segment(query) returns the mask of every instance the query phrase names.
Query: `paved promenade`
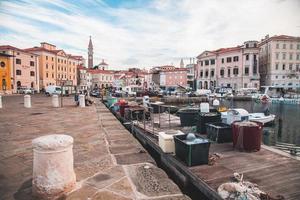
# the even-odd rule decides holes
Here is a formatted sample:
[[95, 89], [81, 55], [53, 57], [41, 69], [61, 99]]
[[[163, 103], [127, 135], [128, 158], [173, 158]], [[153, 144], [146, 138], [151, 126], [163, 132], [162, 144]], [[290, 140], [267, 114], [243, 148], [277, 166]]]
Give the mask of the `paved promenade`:
[[74, 165], [77, 178], [77, 189], [68, 195], [65, 199], [71, 199], [82, 200], [86, 199], [95, 200], [119, 200], [135, 199], [184, 200], [189, 198], [182, 194], [178, 187], [168, 178], [164, 171], [156, 167], [154, 161], [143, 148], [135, 139], [109, 111], [103, 104], [99, 102], [95, 105], [84, 108], [75, 107], [73, 101], [72, 97], [64, 98], [64, 108], [51, 108], [51, 98], [40, 95], [32, 95], [32, 109], [27, 109], [23, 107], [23, 96], [11, 96], [3, 97], [3, 104], [4, 108], [0, 109], [0, 199], [7, 200], [5, 199], [27, 200], [34, 199], [31, 195], [31, 185], [33, 156], [31, 143], [32, 139], [43, 135], [52, 134], [66, 134], [71, 135], [74, 139]]

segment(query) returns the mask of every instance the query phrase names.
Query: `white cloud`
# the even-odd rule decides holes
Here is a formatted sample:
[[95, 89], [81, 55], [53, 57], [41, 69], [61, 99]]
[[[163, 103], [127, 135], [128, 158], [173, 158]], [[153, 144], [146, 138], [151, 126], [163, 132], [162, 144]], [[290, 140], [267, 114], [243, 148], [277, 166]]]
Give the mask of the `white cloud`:
[[[87, 52], [88, 36], [92, 35], [94, 46], [95, 64], [103, 58], [113, 67], [123, 67], [133, 66], [146, 67], [173, 63], [178, 66], [181, 57], [195, 57], [204, 50], [210, 50], [222, 47], [239, 45], [247, 40], [259, 40], [266, 34], [274, 35], [283, 34], [300, 36], [300, 3], [296, 0], [279, 1], [275, 0], [254, 0], [250, 1], [228, 0], [184, 0], [178, 1], [156, 0], [145, 6], [132, 9], [127, 7], [113, 8], [100, 1], [87, 1], [81, 2], [100, 9], [87, 12], [90, 7], [82, 7], [59, 0], [35, 1], [28, 0], [25, 7], [23, 3], [3, 1], [0, 5], [0, 27], [9, 30], [8, 32], [0, 33], [0, 43], [14, 45], [21, 48], [37, 46], [39, 42], [46, 41], [55, 44], [59, 47], [65, 47], [66, 52], [79, 54], [86, 56]], [[51, 9], [47, 3], [61, 9]]]

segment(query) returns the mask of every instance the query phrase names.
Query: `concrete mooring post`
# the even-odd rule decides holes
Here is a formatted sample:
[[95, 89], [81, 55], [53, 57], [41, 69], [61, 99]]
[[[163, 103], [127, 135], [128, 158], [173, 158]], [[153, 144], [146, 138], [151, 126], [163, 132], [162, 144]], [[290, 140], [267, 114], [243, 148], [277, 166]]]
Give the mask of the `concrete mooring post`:
[[0, 108], [4, 107], [2, 105], [2, 96], [0, 94]]
[[27, 108], [31, 108], [31, 96], [29, 95], [25, 95], [24, 98], [24, 107]]
[[79, 95], [79, 106], [81, 107], [85, 107], [85, 95]]
[[76, 176], [74, 172], [73, 161], [73, 140], [72, 136], [55, 134], [53, 135], [48, 135], [37, 138], [32, 141], [33, 149], [33, 170], [32, 191], [33, 195], [39, 199], [48, 200], [57, 199], [65, 197], [67, 193], [71, 191], [75, 188], [76, 184]]
[[53, 107], [59, 107], [59, 100], [58, 95], [53, 95], [52, 98], [52, 103]]

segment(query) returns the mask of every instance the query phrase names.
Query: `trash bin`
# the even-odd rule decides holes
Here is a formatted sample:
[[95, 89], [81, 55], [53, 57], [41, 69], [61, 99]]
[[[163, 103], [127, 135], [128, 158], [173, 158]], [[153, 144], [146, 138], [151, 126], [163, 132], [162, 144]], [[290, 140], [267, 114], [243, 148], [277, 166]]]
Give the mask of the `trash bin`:
[[223, 143], [232, 142], [232, 129], [230, 125], [220, 122], [217, 122], [213, 123], [207, 123], [206, 126], [207, 138], [218, 143]]
[[262, 133], [263, 124], [262, 123], [246, 121], [239, 121], [241, 122], [236, 122], [232, 123], [233, 144], [233, 147], [240, 150], [251, 151], [259, 151], [261, 147]]
[[220, 112], [219, 112], [215, 109], [210, 109], [210, 112], [208, 113], [198, 113], [198, 116], [197, 114], [196, 119], [197, 133], [204, 134], [206, 134], [206, 123], [222, 122], [221, 121], [221, 116]]
[[208, 164], [209, 151], [210, 143], [208, 139], [204, 139], [199, 136], [196, 135], [196, 139], [200, 139], [200, 142], [190, 143], [187, 142], [186, 138], [188, 134], [184, 134], [186, 135], [176, 135], [174, 136], [175, 146], [175, 152], [176, 156], [188, 166], [194, 166], [204, 164]]
[[180, 109], [177, 113], [178, 113], [180, 118], [180, 122], [182, 127], [187, 126], [195, 126], [197, 122], [196, 117], [198, 114], [200, 110], [198, 109], [200, 108], [182, 108], [184, 109]]

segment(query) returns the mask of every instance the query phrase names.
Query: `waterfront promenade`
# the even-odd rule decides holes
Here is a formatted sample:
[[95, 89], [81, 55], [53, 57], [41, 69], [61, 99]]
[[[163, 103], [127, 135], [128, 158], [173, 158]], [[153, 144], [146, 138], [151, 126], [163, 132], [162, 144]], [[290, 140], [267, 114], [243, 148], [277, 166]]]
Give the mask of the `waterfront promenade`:
[[73, 97], [68, 97], [64, 98], [64, 108], [52, 108], [51, 98], [40, 95], [32, 95], [32, 108], [28, 109], [24, 108], [23, 103], [23, 96], [9, 96], [3, 97], [3, 104], [4, 108], [0, 109], [0, 199], [6, 200], [7, 199], [25, 200], [34, 199], [31, 194], [31, 185], [33, 156], [31, 143], [32, 139], [43, 135], [52, 134], [66, 134], [71, 135], [74, 139], [74, 166], [77, 179], [77, 189], [68, 195], [65, 199], [74, 199], [78, 200], [87, 199], [103, 200], [120, 199], [120, 200], [135, 199], [184, 200], [189, 198], [182, 194], [178, 187], [167, 176], [164, 171], [155, 166], [155, 162], [143, 148], [134, 138], [110, 112], [103, 104], [98, 101], [95, 105], [84, 108], [74, 107]]

